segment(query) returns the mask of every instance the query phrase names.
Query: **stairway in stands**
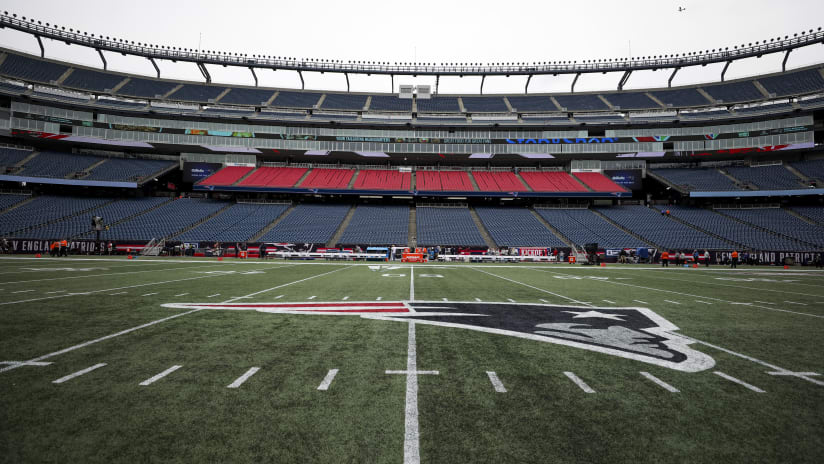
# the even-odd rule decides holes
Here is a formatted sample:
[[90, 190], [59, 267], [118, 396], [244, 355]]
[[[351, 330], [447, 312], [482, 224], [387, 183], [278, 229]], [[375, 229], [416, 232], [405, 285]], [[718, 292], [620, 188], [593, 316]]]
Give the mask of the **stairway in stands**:
[[326, 245], [328, 247], [332, 247], [336, 246], [339, 242], [345, 230], [348, 226], [355, 212], [357, 205], [352, 205], [341, 223]]
[[255, 235], [248, 240], [250, 242], [256, 242], [273, 228], [281, 221], [286, 217], [295, 209], [296, 205], [292, 204], [280, 215], [276, 218], [269, 224], [262, 229]]
[[[481, 236], [484, 240], [487, 246], [491, 249], [499, 249], [498, 245], [494, 241], [475, 210], [473, 206], [469, 206], [469, 211], [472, 218]], [[474, 186], [477, 188], [477, 185]]]

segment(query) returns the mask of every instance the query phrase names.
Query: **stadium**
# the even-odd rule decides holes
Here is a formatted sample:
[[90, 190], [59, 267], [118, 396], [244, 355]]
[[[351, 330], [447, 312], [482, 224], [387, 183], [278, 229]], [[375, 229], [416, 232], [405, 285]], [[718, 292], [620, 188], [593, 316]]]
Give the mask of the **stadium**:
[[824, 458], [824, 268], [824, 32], [819, 26], [737, 30], [713, 48], [660, 50], [641, 56], [561, 58], [549, 61], [431, 58], [394, 61], [367, 47], [372, 59], [280, 57], [302, 43], [185, 46], [163, 41], [161, 32], [116, 37], [104, 19], [127, 29], [125, 12], [86, 11], [95, 21], [68, 24], [78, 17], [21, 3], [0, 17], [0, 462], [663, 462], [822, 462]]

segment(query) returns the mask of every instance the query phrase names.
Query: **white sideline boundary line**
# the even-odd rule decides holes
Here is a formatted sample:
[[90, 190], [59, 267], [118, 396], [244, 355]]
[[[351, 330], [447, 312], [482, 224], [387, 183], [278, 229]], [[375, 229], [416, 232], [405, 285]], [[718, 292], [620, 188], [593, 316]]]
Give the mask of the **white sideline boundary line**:
[[174, 365], [169, 368], [158, 374], [144, 381], [139, 384], [141, 386], [147, 386], [159, 380], [177, 370], [181, 368], [181, 365]]
[[759, 393], [765, 393], [764, 390], [724, 373], [720, 371], [714, 371], [713, 373], [725, 379], [735, 383], [739, 384], [752, 391]]
[[572, 372], [565, 371], [564, 374], [586, 393], [595, 393], [595, 391], [576, 375]]
[[[35, 358], [26, 361], [22, 364], [11, 365], [0, 369], [0, 373], [15, 369], [30, 362], [37, 362], [97, 343], [103, 341], [157, 324], [200, 311], [202, 309], [196, 309], [188, 311], [157, 320], [102, 337], [95, 339]], [[319, 274], [264, 290], [246, 296], [249, 297], [278, 288], [290, 285], [326, 275], [344, 269], [340, 268], [325, 273]], [[235, 297], [222, 303], [230, 303], [242, 297]], [[215, 276], [205, 276], [209, 278]]]
[[77, 377], [85, 374], [99, 368], [103, 367], [107, 365], [106, 363], [101, 363], [94, 365], [76, 372], [60, 378], [51, 382], [55, 384], [60, 384]]
[[659, 379], [651, 374], [647, 372], [641, 371], [640, 374], [668, 391], [672, 393], [680, 393], [680, 390]]
[[495, 371], [485, 371], [496, 392], [501, 393], [507, 393], [507, 390], [497, 375]]
[[339, 371], [336, 367], [335, 369], [330, 369], [325, 377], [321, 383], [316, 389], [322, 391], [327, 391], [335, 377]]
[[[409, 322], [408, 335], [407, 372], [405, 407], [405, 426], [404, 449], [404, 464], [420, 464], [420, 459], [419, 440], [420, 442], [418, 403], [418, 386], [416, 345], [415, 322]], [[413, 294], [415, 287], [410, 287]]]
[[260, 370], [260, 367], [253, 367], [248, 370], [242, 375], [229, 385], [226, 387], [235, 389], [238, 388], [245, 382], [253, 375]]

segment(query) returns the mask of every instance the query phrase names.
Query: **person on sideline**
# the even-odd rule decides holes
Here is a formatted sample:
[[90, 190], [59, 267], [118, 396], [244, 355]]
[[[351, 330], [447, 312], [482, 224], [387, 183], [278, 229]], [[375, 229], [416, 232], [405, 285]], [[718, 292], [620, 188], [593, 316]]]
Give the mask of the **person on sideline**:
[[737, 268], [738, 254], [737, 250], [733, 250], [733, 252], [731, 254], [731, 262], [730, 267], [733, 268]]

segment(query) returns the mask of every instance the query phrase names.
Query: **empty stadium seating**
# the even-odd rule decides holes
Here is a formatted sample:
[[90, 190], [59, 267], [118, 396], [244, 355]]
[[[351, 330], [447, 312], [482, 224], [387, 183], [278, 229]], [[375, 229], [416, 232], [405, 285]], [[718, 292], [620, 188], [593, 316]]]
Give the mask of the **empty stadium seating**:
[[225, 104], [252, 105], [259, 106], [269, 101], [270, 98], [274, 95], [275, 91], [271, 89], [259, 89], [239, 88], [235, 87], [220, 99], [220, 103]]
[[717, 169], [701, 168], [673, 168], [669, 169], [656, 169], [652, 170], [653, 173], [664, 178], [673, 184], [680, 186], [690, 191], [728, 191], [741, 190], [732, 180], [720, 173]]
[[416, 189], [419, 191], [473, 191], [474, 189], [467, 173], [463, 171], [418, 171], [416, 174]]
[[185, 242], [194, 241], [243, 242], [249, 240], [282, 214], [290, 206], [286, 204], [247, 204], [239, 203], [231, 206], [219, 214], [199, 225], [173, 238]]
[[99, 216], [103, 218], [104, 224], [113, 224], [124, 219], [157, 206], [171, 199], [167, 197], [147, 197], [132, 199], [121, 199], [94, 209], [83, 214], [72, 216], [63, 220], [48, 224], [26, 232], [26, 238], [47, 239], [77, 238], [81, 236], [85, 238], [94, 238], [96, 232], [92, 232], [91, 221], [91, 216]]
[[189, 84], [185, 84], [171, 94], [168, 98], [174, 100], [201, 102], [205, 103], [216, 100], [219, 95], [226, 90], [226, 87]]
[[687, 89], [680, 89], [653, 91], [649, 92], [656, 98], [667, 106], [678, 107], [707, 106], [710, 103], [708, 99], [701, 94], [697, 89], [691, 88]]
[[203, 199], [181, 198], [170, 202], [148, 212], [116, 225], [101, 234], [101, 238], [105, 240], [149, 240], [169, 237], [226, 207], [230, 203]]
[[81, 180], [117, 181], [138, 181], [176, 165], [177, 162], [161, 160], [131, 159], [121, 158], [110, 158], [90, 171], [90, 174]]
[[824, 159], [817, 160], [811, 160], [792, 162], [789, 164], [807, 177], [824, 181]]
[[478, 186], [478, 191], [501, 192], [519, 192], [528, 190], [513, 172], [491, 171], [473, 171], [472, 174]]
[[483, 238], [477, 228], [467, 208], [456, 208], [422, 207], [416, 208], [417, 244], [424, 246], [486, 246]]
[[395, 96], [379, 95], [372, 96], [369, 108], [370, 111], [397, 111], [410, 112], [412, 108], [412, 99], [401, 99]]
[[703, 90], [716, 100], [720, 102], [729, 103], [759, 100], [765, 98], [755, 86], [752, 81], [746, 81], [744, 82], [739, 82], [719, 84], [715, 85], [703, 86]]
[[597, 192], [622, 192], [626, 191], [625, 189], [615, 183], [610, 179], [602, 174], [597, 172], [577, 172], [572, 174], [579, 179], [594, 191]]
[[568, 173], [561, 171], [521, 171], [520, 175], [533, 191], [540, 192], [586, 192], [588, 189]]
[[405, 206], [375, 206], [363, 205], [357, 207], [351, 219], [340, 240], [341, 244], [360, 245], [394, 245], [405, 246], [408, 242], [409, 216], [409, 208]]
[[635, 248], [648, 245], [647, 244], [613, 225], [588, 209], [562, 209], [550, 208], [540, 209], [535, 210], [551, 225], [573, 243], [580, 247], [588, 243], [598, 243], [599, 247], [607, 249], [628, 248]]
[[280, 91], [275, 99], [272, 103], [272, 106], [291, 108], [306, 108], [311, 109], [319, 100], [322, 94], [307, 92], [298, 92]]
[[210, 176], [204, 179], [199, 182], [200, 185], [227, 186], [232, 185], [255, 168], [251, 167], [245, 166], [228, 166], [221, 169]]
[[57, 80], [68, 70], [68, 66], [51, 62], [38, 60], [10, 53], [7, 53], [6, 59], [0, 65], [0, 74], [11, 76], [24, 80], [46, 83], [50, 83]]
[[359, 111], [363, 109], [366, 104], [368, 96], [366, 95], [340, 94], [328, 93], [320, 106], [324, 109], [350, 110]]
[[411, 183], [411, 173], [386, 170], [360, 170], [353, 186], [354, 189], [373, 190], [402, 190], [409, 191]]
[[760, 209], [733, 209], [719, 210], [724, 214], [728, 215], [753, 225], [773, 231], [800, 241], [815, 245], [820, 248], [824, 248], [824, 227], [810, 224], [792, 215], [783, 209], [775, 208], [764, 208]]
[[472, 113], [495, 112], [508, 112], [509, 109], [501, 97], [462, 97], [463, 104], [466, 111]]
[[670, 249], [728, 249], [734, 245], [703, 232], [695, 229], [679, 222], [672, 218], [661, 215], [659, 211], [643, 206], [620, 206], [616, 207], [600, 207], [596, 210], [611, 220], [654, 244]]
[[798, 206], [790, 209], [799, 214], [816, 222], [821, 225], [824, 225], [824, 207], [806, 206]]
[[[696, 227], [720, 237], [726, 240], [740, 244], [752, 250], [802, 250], [809, 247], [802, 246], [797, 242], [780, 237], [762, 230], [756, 229], [710, 210], [676, 206], [658, 207], [658, 210], [669, 209], [672, 216], [680, 219]], [[687, 240], [681, 247], [688, 248], [698, 245], [689, 245]]]
[[438, 97], [436, 96], [429, 99], [417, 99], [417, 108], [418, 112], [432, 112], [436, 113], [451, 112], [460, 112], [460, 109], [457, 97]]
[[90, 209], [98, 207], [112, 200], [110, 199], [79, 197], [43, 195], [35, 198], [27, 203], [0, 215], [0, 235], [15, 236], [13, 232], [40, 225], [62, 218], [71, 216]]
[[13, 166], [20, 162], [30, 155], [31, 155], [32, 151], [30, 150], [19, 149], [3, 147], [0, 147], [0, 166], [4, 166], [9, 167]]
[[799, 189], [805, 187], [800, 179], [782, 165], [768, 165], [766, 166], [740, 167], [729, 167], [724, 169], [731, 175], [737, 179], [742, 181], [751, 183], [760, 189], [770, 190]]
[[92, 70], [74, 68], [67, 78], [62, 82], [65, 87], [91, 91], [102, 92], [115, 88], [119, 83], [125, 79], [125, 76], [111, 74]]
[[173, 82], [131, 77], [129, 81], [120, 88], [117, 93], [121, 95], [148, 98], [154, 98], [159, 95], [161, 96], [166, 94], [175, 88], [177, 84]]
[[261, 237], [259, 241], [268, 242], [280, 242], [324, 244], [330, 240], [351, 207], [346, 205], [303, 204], [297, 206], [275, 226]]
[[607, 100], [615, 107], [622, 110], [653, 109], [660, 109], [661, 106], [642, 92], [623, 92], [619, 93], [612, 93], [607, 95]]
[[0, 212], [14, 205], [30, 198], [32, 198], [28, 195], [8, 194], [0, 194]]
[[534, 111], [558, 111], [558, 109], [552, 102], [549, 96], [510, 96], [506, 98], [509, 100], [511, 106], [519, 112]]
[[596, 95], [559, 95], [554, 97], [559, 104], [566, 111], [588, 111], [609, 110], [610, 108]]
[[252, 187], [292, 188], [307, 171], [307, 168], [277, 167], [260, 167], [237, 185], [241, 186]]
[[18, 172], [17, 175], [36, 177], [64, 178], [70, 174], [83, 171], [97, 162], [101, 161], [104, 158], [86, 155], [78, 155], [58, 152], [42, 151], [36, 156], [24, 164], [22, 171]]
[[354, 169], [316, 169], [312, 170], [306, 178], [299, 185], [300, 188], [335, 189], [346, 189], [355, 171]]
[[768, 77], [759, 78], [758, 81], [767, 91], [778, 96], [794, 96], [808, 94], [818, 92], [824, 90], [824, 79], [817, 68], [807, 70], [794, 72]]
[[548, 229], [534, 216], [530, 210], [523, 208], [493, 207], [478, 207], [474, 209], [494, 241], [498, 246], [515, 247], [523, 246], [538, 247], [565, 247], [566, 245], [563, 241]]

